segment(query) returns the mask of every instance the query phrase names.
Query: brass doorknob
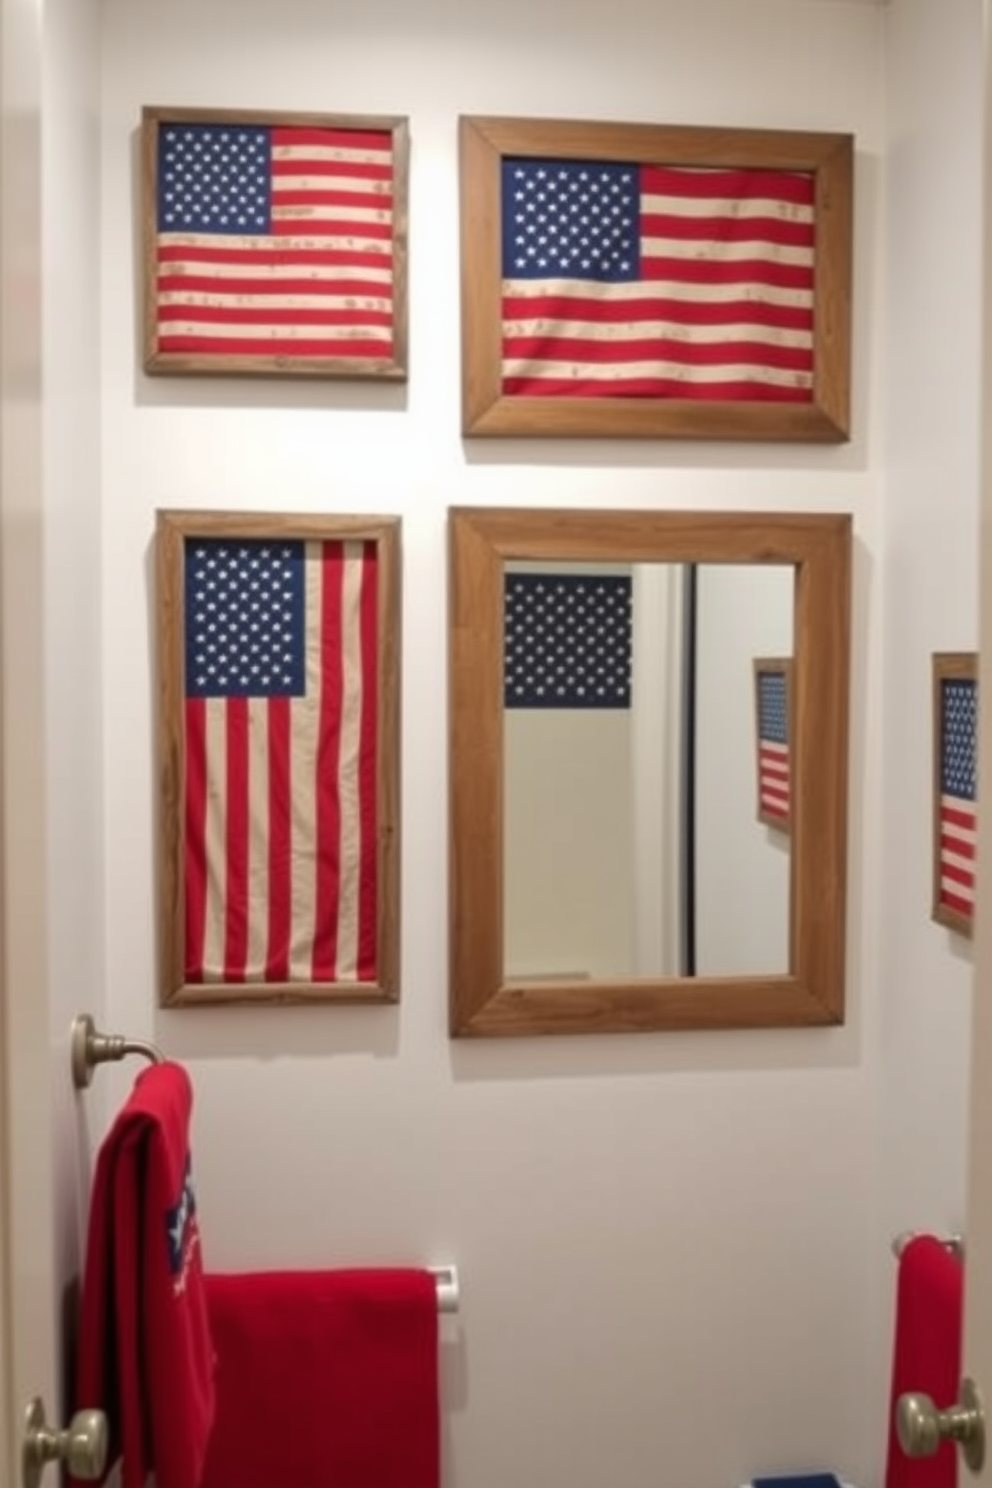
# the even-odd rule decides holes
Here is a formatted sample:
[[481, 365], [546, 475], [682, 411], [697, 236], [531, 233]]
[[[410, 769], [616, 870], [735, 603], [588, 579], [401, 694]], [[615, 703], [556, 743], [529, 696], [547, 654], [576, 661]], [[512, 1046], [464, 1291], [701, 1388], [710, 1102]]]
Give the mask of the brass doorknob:
[[896, 1424], [899, 1443], [906, 1456], [915, 1458], [933, 1456], [943, 1441], [952, 1440], [960, 1444], [966, 1464], [976, 1474], [983, 1467], [985, 1448], [985, 1415], [979, 1391], [972, 1380], [965, 1378], [961, 1383], [959, 1403], [941, 1411], [927, 1394], [906, 1393], [899, 1397], [896, 1410]]
[[108, 1445], [108, 1425], [106, 1416], [100, 1410], [84, 1410], [74, 1414], [67, 1429], [61, 1430], [47, 1426], [43, 1403], [40, 1398], [35, 1398], [27, 1409], [22, 1455], [22, 1488], [38, 1488], [45, 1466], [50, 1462], [63, 1461], [74, 1478], [88, 1481], [99, 1479], [103, 1474], [106, 1464]]

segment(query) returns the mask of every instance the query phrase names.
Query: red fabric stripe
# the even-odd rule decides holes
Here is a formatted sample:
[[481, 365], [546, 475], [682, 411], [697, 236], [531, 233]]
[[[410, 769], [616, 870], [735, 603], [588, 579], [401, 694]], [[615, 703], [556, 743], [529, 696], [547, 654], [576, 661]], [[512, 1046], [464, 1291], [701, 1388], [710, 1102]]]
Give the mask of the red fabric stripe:
[[654, 398], [662, 397], [695, 401], [721, 401], [730, 399], [741, 401], [808, 403], [812, 401], [812, 390], [732, 380], [693, 384], [678, 379], [610, 378], [609, 382], [567, 378], [505, 377], [502, 382], [502, 391], [505, 396], [578, 397], [602, 398], [620, 396]]
[[[325, 237], [342, 237], [353, 236], [363, 239], [392, 241], [393, 229], [392, 223], [362, 222], [353, 222], [343, 219], [329, 221], [306, 218], [279, 218], [271, 221], [270, 232], [275, 239], [284, 236], [304, 236], [309, 239]], [[350, 255], [349, 261], [354, 262], [358, 261], [357, 255]]]
[[948, 825], [959, 827], [971, 832], [976, 831], [976, 818], [973, 810], [965, 810], [942, 803], [940, 813], [941, 821]]
[[249, 778], [248, 702], [246, 698], [228, 698], [226, 706], [226, 759], [227, 779], [226, 812], [224, 973], [225, 981], [243, 981], [248, 943]]
[[[554, 294], [529, 296], [505, 294], [503, 300], [503, 321], [532, 321], [538, 319], [580, 320], [592, 324], [635, 324], [647, 321], [663, 321], [691, 325], [718, 325], [747, 323], [777, 328], [812, 332], [813, 314], [811, 309], [745, 299], [719, 302], [675, 300], [646, 291], [644, 297], [630, 300], [612, 299], [599, 300], [580, 296], [562, 297]], [[176, 286], [181, 287], [185, 279], [176, 279]]]
[[734, 199], [772, 198], [799, 205], [813, 206], [815, 194], [815, 179], [812, 173], [764, 170], [752, 168], [726, 169], [699, 169], [646, 165], [641, 167], [641, 194], [678, 195], [689, 198], [728, 197]]
[[762, 808], [766, 814], [785, 819], [788, 814], [788, 807], [787, 802], [782, 802], [777, 798], [764, 795], [762, 797]]
[[657, 257], [641, 256], [640, 280], [653, 283], [666, 280], [684, 284], [763, 285], [784, 289], [813, 291], [814, 273], [811, 266], [785, 264], [760, 258], [730, 260], [718, 259]]
[[783, 219], [748, 216], [687, 217], [641, 212], [641, 233], [643, 238], [663, 238], [711, 243], [752, 242], [813, 248], [815, 240], [813, 223], [795, 222]]
[[160, 264], [178, 262], [214, 263], [234, 266], [283, 267], [325, 266], [369, 267], [387, 271], [390, 267], [390, 254], [371, 250], [360, 252], [329, 248], [255, 247], [215, 246], [203, 244], [180, 244], [159, 242], [156, 258]]
[[506, 337], [503, 341], [503, 359], [525, 359], [605, 365], [621, 364], [636, 361], [663, 360], [690, 366], [720, 366], [728, 364], [741, 364], [811, 373], [813, 368], [812, 350], [752, 342], [725, 341], [714, 344], [662, 337], [619, 341], [602, 341], [552, 336], [544, 337]]
[[942, 890], [939, 897], [939, 902], [946, 907], [966, 917], [970, 917], [973, 913], [974, 903], [972, 899], [957, 895], [947, 890]]
[[202, 981], [206, 910], [206, 857], [205, 834], [207, 788], [206, 733], [206, 702], [202, 699], [187, 698], [185, 705], [185, 836], [184, 845], [185, 939], [184, 960], [186, 981], [197, 982]]
[[381, 162], [328, 161], [315, 158], [304, 158], [288, 159], [280, 157], [272, 161], [273, 188], [283, 195], [278, 180], [282, 177], [296, 177], [303, 175], [314, 177], [322, 176], [391, 182], [394, 174], [391, 163]]
[[377, 980], [378, 828], [377, 777], [378, 733], [378, 569], [375, 543], [364, 544], [360, 621], [362, 696], [359, 763], [360, 839], [357, 957], [357, 976], [359, 981], [370, 982]]
[[159, 312], [160, 320], [165, 327], [175, 321], [191, 323], [332, 326], [377, 325], [391, 328], [393, 318], [391, 311], [340, 309], [297, 309], [290, 307], [261, 308], [236, 304], [217, 306], [191, 304], [161, 306]]
[[206, 352], [225, 355], [281, 356], [288, 359], [313, 357], [386, 361], [392, 357], [392, 343], [385, 341], [366, 341], [355, 338], [343, 340], [306, 338], [235, 338], [219, 336], [174, 336], [159, 334], [159, 350], [163, 352]]
[[[392, 198], [387, 194], [354, 192], [326, 189], [295, 189], [279, 189], [276, 200], [279, 206], [324, 205], [332, 205], [362, 209], [387, 210], [392, 208]], [[311, 174], [308, 167], [307, 174]]]
[[960, 858], [972, 860], [976, 859], [976, 847], [974, 842], [960, 837], [945, 830], [941, 832], [940, 843], [942, 852], [949, 852]]
[[[949, 878], [952, 884], [961, 884], [961, 888], [974, 888], [974, 873], [970, 873], [967, 868], [962, 868], [958, 864], [952, 862], [941, 854], [940, 865], [940, 872], [941, 878]], [[952, 852], [956, 854], [956, 850], [952, 846]]]
[[343, 546], [339, 541], [322, 544], [322, 593], [320, 625], [321, 701], [317, 753], [316, 809], [317, 813], [316, 914], [313, 951], [313, 980], [332, 981], [337, 977], [337, 918], [340, 887], [340, 807], [338, 779], [340, 759], [340, 727], [343, 687], [342, 642], [342, 603], [344, 568]]
[[374, 131], [284, 125], [271, 127], [271, 142], [274, 151], [281, 146], [297, 146], [312, 145], [328, 147], [337, 147], [365, 151], [392, 150], [392, 134], [388, 131]]
[[227, 277], [210, 274], [176, 274], [161, 272], [156, 280], [159, 293], [204, 293], [234, 296], [250, 296], [264, 304], [267, 296], [301, 295], [334, 297], [359, 296], [391, 301], [392, 288], [390, 283], [346, 278], [273, 278]]
[[277, 696], [268, 700], [269, 789], [268, 810], [269, 842], [268, 873], [269, 890], [267, 951], [265, 977], [266, 981], [284, 981], [288, 979], [291, 917], [291, 887], [292, 831], [290, 810], [291, 792], [291, 699]]

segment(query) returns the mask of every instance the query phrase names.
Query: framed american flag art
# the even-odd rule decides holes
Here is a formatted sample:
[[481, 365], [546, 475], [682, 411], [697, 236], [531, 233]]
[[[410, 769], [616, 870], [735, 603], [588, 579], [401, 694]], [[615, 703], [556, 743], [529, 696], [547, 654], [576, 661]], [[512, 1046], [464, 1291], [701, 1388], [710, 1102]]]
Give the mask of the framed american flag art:
[[932, 658], [933, 730], [934, 741], [932, 919], [967, 936], [971, 936], [975, 904], [975, 871], [977, 832], [977, 741], [978, 705], [977, 658], [976, 653], [935, 653]]
[[157, 520], [160, 790], [161, 1004], [385, 1002], [398, 998], [399, 519], [394, 517], [317, 516], [161, 511]]
[[650, 437], [837, 442], [850, 438], [850, 380], [853, 136], [846, 134], [463, 116], [460, 120], [462, 363], [462, 431], [467, 436]]
[[405, 118], [145, 107], [142, 117], [143, 162], [144, 368], [155, 375], [211, 373], [405, 379], [407, 371], [408, 126]]
[[791, 683], [792, 661], [788, 658], [755, 658], [753, 664], [755, 699], [756, 814], [760, 822], [782, 832], [789, 832], [791, 809]]

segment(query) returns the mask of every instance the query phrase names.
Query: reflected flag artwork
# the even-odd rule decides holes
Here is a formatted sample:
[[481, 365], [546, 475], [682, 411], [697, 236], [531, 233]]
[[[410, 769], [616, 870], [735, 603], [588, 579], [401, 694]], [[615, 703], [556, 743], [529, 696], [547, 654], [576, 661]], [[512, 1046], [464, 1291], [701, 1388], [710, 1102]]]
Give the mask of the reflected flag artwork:
[[534, 709], [629, 709], [631, 704], [632, 650], [632, 581], [628, 574], [508, 571], [505, 576], [504, 603], [505, 646], [504, 703], [507, 708]]
[[789, 690], [791, 663], [788, 659], [759, 658], [754, 661], [756, 717], [757, 791], [757, 819], [767, 825], [788, 832], [791, 806], [791, 773], [789, 739]]
[[976, 659], [970, 652], [934, 656], [935, 764], [933, 919], [970, 935], [975, 906], [975, 867], [977, 836], [977, 735], [978, 703]]

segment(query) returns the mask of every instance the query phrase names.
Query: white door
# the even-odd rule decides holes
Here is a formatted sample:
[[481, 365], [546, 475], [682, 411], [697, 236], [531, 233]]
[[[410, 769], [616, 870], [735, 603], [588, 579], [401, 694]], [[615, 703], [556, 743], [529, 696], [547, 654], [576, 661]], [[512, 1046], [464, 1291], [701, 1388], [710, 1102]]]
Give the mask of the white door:
[[34, 1395], [44, 1396], [50, 1422], [58, 1408], [51, 1123], [51, 1065], [46, 947], [42, 625], [40, 319], [40, 0], [0, 0], [0, 1488], [19, 1488], [21, 1439], [25, 1406]]

